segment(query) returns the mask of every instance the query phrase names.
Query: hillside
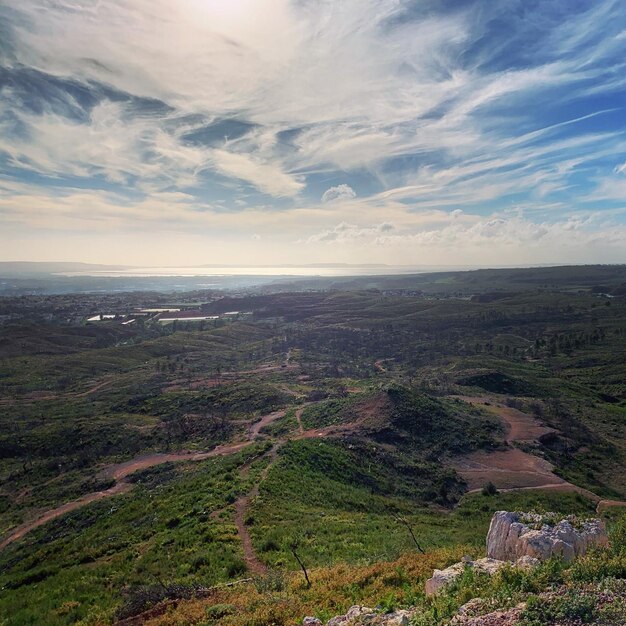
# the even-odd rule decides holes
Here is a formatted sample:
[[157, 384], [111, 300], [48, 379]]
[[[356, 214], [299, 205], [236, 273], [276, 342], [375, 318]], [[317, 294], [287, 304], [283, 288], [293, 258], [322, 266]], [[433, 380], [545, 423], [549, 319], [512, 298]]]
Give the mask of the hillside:
[[[232, 294], [192, 293], [186, 296], [147, 293], [1, 298], [0, 310], [11, 317], [0, 328], [0, 613], [8, 624], [91, 624], [107, 624], [152, 610], [155, 623], [288, 624], [314, 611], [329, 618], [354, 604], [415, 603], [425, 575], [468, 552], [479, 555], [491, 514], [498, 509], [532, 509], [603, 515], [617, 530], [626, 493], [626, 302], [621, 294], [608, 298], [606, 287], [626, 281], [620, 268], [588, 269], [576, 281], [569, 271], [548, 268], [521, 272], [509, 290], [496, 291], [493, 275], [483, 274], [470, 297], [451, 291], [439, 296], [375, 289]], [[199, 307], [217, 318], [209, 322], [162, 325], [156, 315], [125, 326], [122, 318], [86, 323], [93, 310], [124, 311], [171, 305]], [[312, 588], [302, 589], [298, 559], [311, 571]], [[206, 590], [252, 577], [254, 581], [210, 591]], [[134, 623], [152, 623], [146, 615]]]

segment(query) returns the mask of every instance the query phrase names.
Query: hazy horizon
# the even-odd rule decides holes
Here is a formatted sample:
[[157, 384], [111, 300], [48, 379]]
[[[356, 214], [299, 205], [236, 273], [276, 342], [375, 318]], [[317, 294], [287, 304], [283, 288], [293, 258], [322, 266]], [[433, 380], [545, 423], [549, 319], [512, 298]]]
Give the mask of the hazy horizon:
[[626, 262], [626, 134], [623, 122], [626, 103], [626, 10], [618, 0], [572, 2], [355, 0], [312, 2], [289, 0], [119, 0], [112, 2], [49, 0], [0, 1], [0, 255], [4, 260], [60, 261], [170, 267], [207, 265], [265, 266], [382, 263], [393, 266], [513, 266]]

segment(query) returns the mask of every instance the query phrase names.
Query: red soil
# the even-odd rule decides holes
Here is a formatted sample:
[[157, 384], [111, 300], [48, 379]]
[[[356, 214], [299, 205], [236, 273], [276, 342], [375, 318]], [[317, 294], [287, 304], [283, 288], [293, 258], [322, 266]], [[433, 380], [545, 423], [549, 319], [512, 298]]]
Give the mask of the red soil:
[[[588, 490], [568, 482], [553, 473], [553, 466], [546, 460], [513, 447], [491, 452], [479, 451], [455, 460], [453, 466], [466, 481], [469, 488], [469, 493], [480, 491], [489, 481], [501, 491], [544, 489], [579, 492], [597, 504], [597, 513], [613, 506], [626, 506], [626, 502], [605, 500]], [[501, 420], [506, 430], [504, 442], [508, 445], [536, 441], [541, 435], [556, 431], [543, 425], [534, 417], [504, 404], [496, 398], [489, 396], [478, 397], [454, 396], [464, 401], [495, 413]]]

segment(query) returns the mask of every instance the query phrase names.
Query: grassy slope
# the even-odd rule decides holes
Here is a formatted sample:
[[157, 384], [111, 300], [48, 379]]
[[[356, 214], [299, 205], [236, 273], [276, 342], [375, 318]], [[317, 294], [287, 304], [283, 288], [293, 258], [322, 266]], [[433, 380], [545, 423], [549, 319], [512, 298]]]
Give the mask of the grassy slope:
[[[459, 560], [465, 554], [479, 555], [483, 553], [484, 538], [492, 512], [497, 509], [535, 509], [557, 508], [562, 511], [589, 514], [589, 505], [573, 495], [557, 495], [538, 492], [531, 494], [504, 494], [492, 497], [474, 496], [465, 498], [455, 513], [447, 516], [434, 512], [413, 518], [415, 524], [450, 547], [430, 547], [426, 555], [418, 554], [406, 536], [399, 556], [393, 552], [379, 555], [374, 559], [357, 559], [324, 567], [310, 566], [311, 589], [307, 589], [301, 574], [297, 571], [284, 576], [273, 575], [250, 584], [216, 591], [206, 598], [181, 603], [161, 616], [146, 621], [149, 626], [171, 626], [219, 624], [223, 626], [269, 626], [273, 624], [296, 624], [306, 615], [315, 615], [324, 620], [341, 613], [354, 604], [391, 609], [406, 606], [421, 605], [424, 615], [433, 605], [423, 597], [423, 584], [435, 567], [444, 567]], [[451, 598], [448, 609], [457, 607], [471, 597], [471, 581], [465, 581], [465, 586]], [[377, 537], [369, 537], [378, 547], [385, 542], [384, 535], [404, 535], [406, 531], [398, 526], [382, 530]], [[357, 538], [361, 527], [353, 528], [352, 536]], [[432, 620], [426, 626], [436, 626], [440, 620]], [[291, 561], [291, 569], [297, 568], [295, 562]]]

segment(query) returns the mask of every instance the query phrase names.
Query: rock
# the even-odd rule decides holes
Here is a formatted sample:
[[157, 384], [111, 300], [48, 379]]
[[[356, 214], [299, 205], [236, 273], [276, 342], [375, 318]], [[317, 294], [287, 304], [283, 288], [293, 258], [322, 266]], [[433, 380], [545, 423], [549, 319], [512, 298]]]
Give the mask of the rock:
[[382, 615], [380, 623], [386, 626], [408, 626], [410, 620], [414, 613], [413, 611], [405, 610], [399, 610], [394, 612], [387, 615]]
[[425, 586], [425, 593], [428, 595], [434, 595], [442, 588], [451, 583], [462, 574], [467, 564], [464, 561], [453, 565], [443, 570], [435, 569], [431, 578], [426, 581]]
[[519, 605], [513, 609], [495, 611], [484, 615], [472, 617], [468, 616], [456, 616], [451, 620], [450, 624], [468, 626], [517, 626], [524, 606]]
[[598, 519], [584, 521], [575, 527], [571, 518], [552, 523], [546, 523], [545, 517], [550, 522], [550, 517], [556, 517], [552, 514], [543, 517], [538, 515], [500, 511], [495, 513], [492, 519], [487, 537], [487, 555], [493, 559], [515, 561], [521, 557], [528, 556], [543, 562], [553, 556], [558, 556], [569, 562], [575, 557], [585, 554], [590, 547], [607, 545], [608, 541], [606, 530], [602, 521]]
[[472, 616], [477, 614], [484, 605], [485, 601], [481, 598], [474, 598], [463, 605], [458, 609], [457, 613], [462, 616]]
[[539, 559], [537, 559], [528, 555], [525, 555], [516, 560], [515, 566], [521, 569], [531, 569], [539, 565], [540, 563]]
[[435, 569], [432, 577], [426, 581], [425, 588], [426, 595], [433, 595], [441, 589], [451, 583], [463, 573], [466, 567], [472, 568], [490, 575], [494, 574], [500, 569], [508, 563], [487, 557], [474, 561], [465, 559], [443, 570]]
[[320, 619], [310, 616], [308, 616], [304, 618], [303, 622], [303, 626], [322, 626], [322, 622]]
[[364, 624], [373, 620], [377, 615], [374, 609], [362, 606], [356, 605], [350, 608], [345, 615], [341, 615], [334, 617], [327, 622], [327, 626], [350, 626], [353, 624]]
[[[327, 626], [408, 626], [416, 611], [402, 609], [389, 613], [380, 613], [373, 609], [366, 607], [355, 605], [348, 610], [346, 614], [334, 617], [327, 622]], [[321, 622], [315, 618], [304, 618], [303, 626], [320, 626]], [[305, 620], [314, 620], [309, 622]]]
[[494, 574], [507, 564], [506, 562], [487, 557], [470, 563], [469, 566], [482, 572], [490, 575]]

